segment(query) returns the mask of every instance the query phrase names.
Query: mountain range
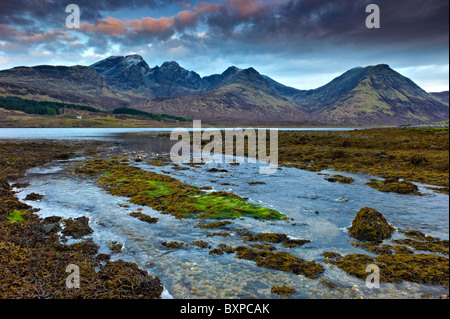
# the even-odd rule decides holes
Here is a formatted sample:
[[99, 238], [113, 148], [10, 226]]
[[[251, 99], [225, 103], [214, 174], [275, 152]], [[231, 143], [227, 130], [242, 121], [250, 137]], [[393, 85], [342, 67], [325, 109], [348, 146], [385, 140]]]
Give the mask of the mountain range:
[[385, 64], [351, 69], [322, 87], [311, 90], [301, 90], [283, 85], [252, 68], [242, 69], [232, 66], [220, 74], [201, 77], [198, 73], [184, 69], [176, 62], [166, 62], [152, 69], [140, 55], [109, 57], [90, 66], [51, 66], [19, 67], [0, 71], [0, 95], [9, 95], [38, 100], [60, 101], [88, 105], [104, 110], [127, 107], [154, 113], [162, 113], [198, 119], [212, 125], [311, 125], [366, 126], [421, 124], [444, 121], [449, 119], [449, 92], [429, 93]]

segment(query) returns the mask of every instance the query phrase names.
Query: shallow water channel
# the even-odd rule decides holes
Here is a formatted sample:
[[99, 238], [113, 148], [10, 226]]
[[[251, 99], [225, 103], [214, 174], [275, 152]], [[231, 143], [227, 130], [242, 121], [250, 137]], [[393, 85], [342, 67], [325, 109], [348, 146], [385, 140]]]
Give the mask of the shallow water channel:
[[[240, 165], [232, 165], [224, 163], [208, 163], [197, 168], [181, 164], [187, 170], [174, 170], [172, 166], [158, 167], [146, 163], [153, 153], [165, 153], [171, 148], [167, 141], [154, 137], [150, 140], [135, 134], [121, 134], [104, 152], [112, 154], [129, 154], [131, 159], [138, 155], [144, 157], [140, 163], [130, 161], [131, 165], [160, 173], [164, 171], [183, 182], [200, 187], [212, 186], [214, 190], [229, 191], [267, 207], [273, 208], [291, 218], [283, 221], [262, 221], [246, 218], [233, 220], [226, 231], [232, 233], [230, 237], [206, 236], [219, 230], [193, 228], [204, 222], [190, 219], [178, 220], [170, 215], [165, 215], [146, 207], [141, 207], [144, 214], [159, 218], [159, 223], [148, 224], [130, 216], [140, 207], [128, 202], [126, 198], [109, 195], [97, 185], [95, 180], [71, 175], [72, 165], [82, 158], [65, 161], [58, 161], [29, 170], [25, 179], [31, 186], [19, 190], [18, 197], [23, 200], [27, 194], [33, 192], [45, 195], [41, 201], [27, 203], [41, 209], [37, 214], [43, 217], [58, 215], [64, 218], [88, 217], [93, 230], [92, 239], [101, 246], [101, 252], [111, 253], [108, 246], [112, 241], [123, 244], [122, 253], [112, 255], [112, 260], [121, 259], [134, 262], [151, 274], [160, 277], [165, 287], [164, 298], [277, 298], [271, 291], [271, 287], [286, 285], [297, 290], [289, 298], [419, 298], [423, 294], [438, 295], [448, 293], [448, 289], [439, 286], [423, 285], [413, 283], [391, 284], [382, 283], [379, 289], [367, 289], [364, 281], [347, 275], [337, 268], [323, 262], [322, 252], [329, 251], [345, 254], [357, 252], [371, 254], [350, 244], [353, 240], [345, 232], [360, 208], [367, 206], [378, 209], [394, 227], [404, 230], [419, 230], [426, 234], [444, 239], [449, 239], [449, 203], [447, 195], [433, 193], [421, 187], [426, 196], [402, 195], [377, 191], [364, 184], [373, 176], [338, 172], [343, 175], [355, 178], [355, 184], [347, 185], [325, 181], [324, 175], [292, 168], [280, 167], [274, 175], [259, 175], [260, 164], [244, 163]], [[288, 249], [276, 244], [277, 249], [287, 251], [306, 260], [313, 260], [322, 264], [327, 270], [317, 279], [309, 279], [305, 277], [255, 266], [254, 262], [235, 258], [234, 254], [209, 255], [210, 249], [203, 249], [191, 243], [197, 240], [207, 241], [213, 249], [222, 243], [233, 246], [246, 245], [237, 233], [238, 228], [258, 233], [269, 232], [288, 234], [291, 238], [306, 239], [312, 241], [301, 247]], [[188, 248], [172, 249], [165, 247], [162, 242], [178, 241], [188, 244]], [[225, 169], [229, 172], [206, 172], [213, 167]], [[334, 284], [335, 288], [325, 287], [323, 279]], [[337, 174], [332, 171], [323, 171], [322, 174]], [[249, 182], [265, 182], [249, 186]], [[401, 237], [396, 233], [393, 238]]]

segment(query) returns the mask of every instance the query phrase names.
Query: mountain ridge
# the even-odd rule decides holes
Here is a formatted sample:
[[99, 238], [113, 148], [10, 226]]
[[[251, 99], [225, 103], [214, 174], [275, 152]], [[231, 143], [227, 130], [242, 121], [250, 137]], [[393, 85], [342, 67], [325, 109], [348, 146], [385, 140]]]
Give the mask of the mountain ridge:
[[200, 119], [213, 124], [230, 123], [287, 122], [299, 125], [307, 123], [317, 125], [385, 125], [420, 124], [448, 120], [448, 92], [427, 93], [411, 80], [403, 76], [385, 64], [352, 68], [323, 86], [310, 90], [301, 90], [284, 85], [259, 72], [253, 68], [241, 69], [235, 66], [231, 66], [221, 73], [202, 77], [196, 72], [184, 69], [175, 61], [169, 61], [152, 68], [140, 55], [112, 56], [88, 66], [49, 66], [21, 67], [0, 71], [0, 95], [14, 94], [33, 96], [37, 99], [49, 99], [80, 103], [104, 109], [112, 109], [120, 107], [128, 107], [155, 113], [164, 113]]

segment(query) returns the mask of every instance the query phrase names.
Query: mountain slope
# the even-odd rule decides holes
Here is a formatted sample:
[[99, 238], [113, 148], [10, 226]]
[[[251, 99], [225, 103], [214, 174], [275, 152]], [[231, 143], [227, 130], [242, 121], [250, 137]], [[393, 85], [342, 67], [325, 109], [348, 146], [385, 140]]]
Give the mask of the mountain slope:
[[448, 106], [449, 104], [449, 91], [445, 91], [443, 92], [435, 92], [429, 93], [431, 96], [441, 103], [442, 103]]
[[184, 114], [187, 118], [200, 119], [213, 124], [233, 124], [281, 122], [304, 123], [310, 122], [309, 114], [305, 109], [280, 96], [256, 70], [252, 68], [242, 70], [232, 66], [220, 75], [214, 75], [206, 78], [204, 86], [204, 92], [200, 94], [170, 98], [150, 100], [138, 103], [133, 107], [151, 112], [158, 113], [163, 111], [177, 115]]
[[146, 97], [151, 97], [150, 93], [147, 89], [148, 83], [147, 76], [151, 69], [141, 56], [137, 55], [131, 55], [126, 57], [118, 56], [112, 56], [96, 63], [90, 66], [94, 69], [103, 77], [108, 85], [117, 90], [122, 92], [126, 92], [129, 94]]
[[4, 95], [12, 95], [30, 97], [37, 100], [45, 100], [77, 103], [89, 105], [105, 109], [110, 108], [123, 107], [131, 101], [129, 97], [119, 94], [110, 88], [103, 77], [98, 74], [93, 68], [82, 66], [75, 66], [71, 67], [61, 66], [50, 66], [44, 65], [33, 67], [17, 67], [12, 69], [0, 71], [0, 92]]
[[314, 90], [297, 90], [272, 83], [273, 87], [281, 94], [293, 102], [303, 106], [310, 111], [312, 117], [321, 123], [347, 125], [396, 125], [402, 123], [410, 123], [419, 124], [440, 121], [449, 117], [448, 108], [418, 86], [412, 81], [393, 70], [387, 65], [383, 64], [364, 68], [355, 68], [346, 72], [326, 85]]
[[0, 71], [0, 95], [13, 95], [30, 99], [68, 102], [92, 106], [105, 110], [128, 107], [155, 113], [163, 113], [203, 120], [212, 124], [263, 125], [274, 123], [290, 125], [306, 125], [319, 124], [345, 126], [366, 126], [416, 124], [446, 121], [449, 117], [448, 92], [429, 94], [410, 80], [384, 64], [351, 69], [322, 87], [312, 90], [300, 90], [281, 84], [251, 68], [243, 69], [233, 66], [221, 73], [203, 77], [195, 72], [184, 69], [176, 62], [167, 62], [152, 68], [138, 55], [109, 57], [88, 67], [82, 66], [51, 66], [21, 67]]
[[176, 62], [166, 62], [160, 66], [150, 68], [141, 56], [137, 55], [130, 55], [128, 56], [113, 56], [91, 65], [99, 74], [103, 76], [108, 84], [119, 91], [130, 93], [142, 97], [155, 98], [181, 96], [191, 94], [200, 94], [203, 90], [202, 79], [197, 73], [184, 69]]

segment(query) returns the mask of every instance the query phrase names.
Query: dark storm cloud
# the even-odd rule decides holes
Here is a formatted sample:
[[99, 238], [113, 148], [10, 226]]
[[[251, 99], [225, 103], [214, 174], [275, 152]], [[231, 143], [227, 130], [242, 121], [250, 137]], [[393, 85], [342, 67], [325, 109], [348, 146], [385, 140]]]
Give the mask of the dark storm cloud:
[[45, 24], [52, 26], [59, 24], [61, 20], [64, 21], [66, 17], [65, 10], [66, 6], [73, 3], [78, 5], [81, 9], [84, 21], [92, 22], [104, 18], [104, 13], [125, 9], [154, 8], [158, 8], [173, 4], [177, 4], [182, 6], [188, 1], [180, 0], [129, 0], [125, 1], [121, 0], [69, 0], [65, 1], [57, 0], [0, 0], [0, 24], [10, 24], [26, 26], [34, 23]]
[[[432, 0], [428, 1], [414, 0], [374, 0], [366, 1], [342, 0], [336, 1], [314, 0], [301, 0], [278, 3], [255, 3], [251, 13], [246, 15], [241, 12], [235, 1], [223, 6], [208, 17], [208, 24], [213, 32], [229, 36], [244, 43], [261, 44], [265, 46], [284, 45], [294, 48], [300, 48], [310, 41], [314, 42], [321, 41], [338, 44], [349, 44], [376, 45], [430, 42], [443, 45], [448, 44], [449, 20], [448, 15], [449, 1], [443, 0]], [[368, 29], [365, 24], [367, 14], [364, 9], [370, 3], [375, 3], [379, 5], [381, 12], [381, 29]]]
[[[218, 0], [205, 1], [163, 0], [66, 0], [0, 0], [0, 62], [6, 60], [1, 55], [23, 50], [22, 57], [32, 51], [37, 52], [43, 48], [56, 53], [68, 52], [97, 59], [109, 54], [122, 54], [133, 52], [152, 58], [190, 60], [192, 64], [202, 61], [231, 63], [263, 61], [260, 65], [279, 64], [282, 69], [285, 63], [298, 63], [303, 68], [313, 60], [327, 61], [323, 67], [327, 73], [332, 64], [336, 73], [346, 70], [342, 68], [373, 63], [395, 62], [405, 68], [415, 65], [433, 64], [448, 67], [449, 0]], [[81, 29], [65, 29], [65, 6], [74, 2], [81, 8]], [[381, 29], [368, 29], [365, 24], [367, 16], [366, 6], [371, 3], [377, 4], [381, 11]], [[150, 11], [155, 8], [157, 12], [165, 12], [166, 16], [147, 16]], [[133, 9], [133, 17], [125, 16]], [[139, 8], [144, 13], [138, 17]]]
[[[265, 2], [261, 0], [229, 0], [221, 3], [207, 2], [200, 2], [170, 17], [153, 18], [149, 17], [133, 20], [127, 20], [123, 17], [104, 17], [105, 13], [125, 9], [162, 7], [175, 3], [186, 8], [188, 1], [138, 0], [125, 1], [117, 0], [104, 0], [96, 1], [88, 0], [66, 1], [46, 0], [1, 0], [0, 5], [0, 24], [27, 30], [33, 28], [37, 32], [45, 32], [52, 28], [63, 29], [62, 22], [66, 19], [65, 6], [74, 1], [82, 10], [83, 31], [90, 37], [114, 36], [114, 41], [128, 43], [132, 41], [144, 42], [152, 39], [165, 40], [177, 33], [183, 33], [199, 26], [207, 27], [205, 40], [215, 39], [217, 43], [230, 40], [237, 44], [249, 44], [266, 47], [275, 46], [285, 46], [294, 49], [319, 41], [340, 44], [354, 43], [363, 44], [397, 44], [413, 42], [434, 42], [438, 45], [448, 44], [448, 18], [449, 0], [333, 0], [298, 0]], [[381, 10], [381, 29], [366, 29], [365, 22], [367, 15], [364, 9], [370, 3], [377, 3]]]
[[[425, 43], [441, 46], [448, 44], [448, 16], [449, 2], [445, 0], [362, 0], [358, 1], [350, 0], [301, 0], [265, 2], [261, 0], [229, 0], [220, 4], [203, 2], [172, 16], [159, 18], [145, 17], [135, 20], [124, 20], [110, 17], [83, 24], [82, 30], [92, 37], [112, 36], [117, 43], [144, 43], [150, 41], [164, 41], [170, 38], [176, 33], [181, 34], [194, 30], [198, 27], [204, 28], [206, 36], [201, 39], [205, 45], [219, 45], [223, 43], [233, 43], [236, 50], [252, 45], [257, 50], [258, 48], [295, 50], [313, 47], [320, 43], [319, 47], [325, 45], [343, 45], [352, 44], [360, 46], [376, 47], [382, 45], [396, 45]], [[372, 2], [378, 4], [381, 10], [381, 29], [368, 29], [365, 24], [367, 15], [366, 6]], [[99, 5], [97, 12], [103, 7]], [[134, 5], [139, 6], [137, 0]]]

